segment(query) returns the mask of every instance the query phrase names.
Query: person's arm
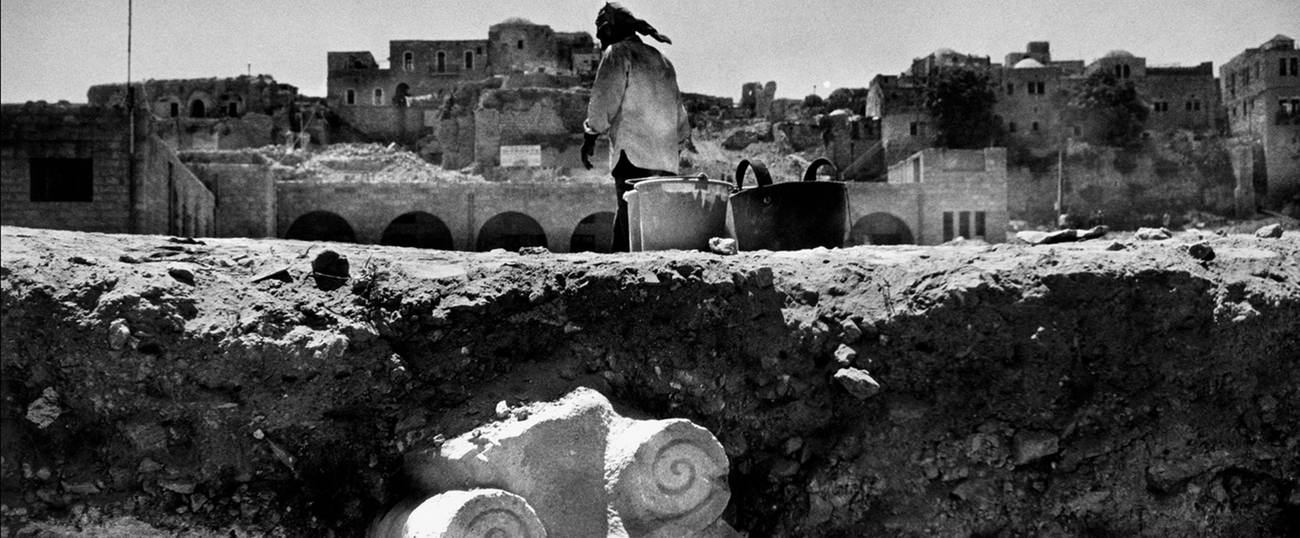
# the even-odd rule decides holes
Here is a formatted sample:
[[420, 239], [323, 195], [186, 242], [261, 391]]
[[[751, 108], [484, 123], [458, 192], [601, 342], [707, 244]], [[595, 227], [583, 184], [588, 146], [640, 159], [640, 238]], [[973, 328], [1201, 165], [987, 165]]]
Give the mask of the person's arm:
[[678, 140], [679, 148], [684, 148], [689, 142], [691, 134], [691, 128], [689, 119], [689, 115], [684, 106], [685, 105], [680, 103], [678, 113]]

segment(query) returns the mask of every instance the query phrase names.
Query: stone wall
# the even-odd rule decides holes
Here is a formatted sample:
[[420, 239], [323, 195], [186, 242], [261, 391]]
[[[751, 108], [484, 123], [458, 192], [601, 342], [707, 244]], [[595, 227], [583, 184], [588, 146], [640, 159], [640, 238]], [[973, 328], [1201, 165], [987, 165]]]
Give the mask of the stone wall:
[[165, 234], [189, 237], [208, 236], [214, 232], [215, 200], [214, 196], [180, 159], [172, 148], [156, 136], [151, 135], [137, 149], [137, 194], [136, 203], [137, 223], [134, 233]]
[[490, 218], [509, 212], [521, 213], [537, 222], [545, 233], [549, 250], [567, 253], [574, 230], [583, 219], [595, 213], [615, 211], [615, 199], [612, 184], [532, 183], [420, 184], [326, 183], [281, 181], [276, 186], [277, 209], [276, 228], [282, 235], [299, 218], [314, 211], [326, 211], [343, 217], [355, 232], [357, 240], [364, 243], [378, 243], [387, 227], [399, 216], [416, 211], [427, 213], [437, 218], [450, 230], [455, 250], [475, 250], [480, 229]]
[[[25, 105], [0, 105], [0, 179], [0, 224], [88, 231], [125, 233], [131, 231], [130, 202], [131, 198], [130, 165], [127, 157], [129, 141], [129, 118], [124, 110], [88, 105], [30, 103]], [[32, 201], [31, 158], [90, 159], [93, 172], [93, 193], [90, 201]]]
[[[585, 90], [567, 90], [540, 88], [487, 90], [483, 95], [475, 112], [475, 159], [483, 168], [500, 166], [500, 147], [508, 145], [539, 145], [542, 150], [541, 168], [583, 169], [578, 153], [583, 137], [582, 123], [586, 115], [589, 92]], [[593, 165], [604, 159], [592, 158]]]
[[276, 203], [275, 174], [263, 157], [250, 153], [227, 152], [182, 152], [179, 157], [214, 195], [214, 228], [211, 235], [217, 237], [273, 237], [277, 235], [276, 224]]
[[[1236, 214], [1237, 204], [1234, 194], [1238, 184], [1232, 159], [1227, 150], [1217, 144], [1207, 142], [1187, 151], [1199, 160], [1190, 160], [1167, 150], [1129, 153], [1111, 148], [1076, 146], [1064, 158], [1064, 210], [1081, 225], [1094, 223], [1123, 228], [1164, 224], [1164, 215], [1169, 213], [1172, 224], [1179, 225], [1185, 212], [1194, 210], [1229, 216]], [[1055, 155], [1047, 155], [1028, 166], [1016, 166], [1009, 171], [1008, 208], [1013, 218], [1035, 224], [1052, 224], [1056, 220], [1057, 172]], [[1241, 190], [1242, 196], [1250, 197], [1249, 190]], [[1253, 210], [1253, 204], [1242, 202]]]

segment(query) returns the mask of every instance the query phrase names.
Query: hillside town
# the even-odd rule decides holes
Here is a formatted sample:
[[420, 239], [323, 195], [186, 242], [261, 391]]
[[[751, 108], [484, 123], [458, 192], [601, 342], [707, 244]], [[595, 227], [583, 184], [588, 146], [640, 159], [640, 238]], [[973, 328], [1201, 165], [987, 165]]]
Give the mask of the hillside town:
[[[89, 231], [337, 240], [464, 250], [543, 245], [554, 251], [604, 250], [612, 215], [604, 183], [609, 163], [585, 171], [578, 161], [583, 119], [599, 53], [592, 36], [513, 18], [488, 28], [485, 40], [390, 40], [384, 66], [371, 51], [327, 51], [327, 96], [309, 97], [267, 75], [102, 84], [87, 89], [87, 104], [32, 102], [3, 105], [3, 224]], [[743, 83], [740, 98], [685, 94], [695, 133], [678, 171], [733, 181], [730, 170], [743, 158], [761, 159], [787, 180], [821, 156], [832, 161], [853, 198], [849, 244], [939, 244], [959, 237], [1000, 243], [1007, 228], [1103, 224], [1120, 229], [1250, 217], [1262, 210], [1297, 215], [1300, 186], [1300, 54], [1293, 39], [1279, 34], [1224, 61], [1174, 68], [1121, 49], [1092, 60], [1055, 58], [1048, 41], [1032, 42], [1002, 59], [941, 49], [917, 58], [897, 75], [877, 75], [867, 88], [844, 88], [801, 100], [776, 98], [776, 83]], [[935, 97], [955, 73], [969, 73], [988, 97], [957, 113], [985, 117], [979, 125], [955, 127], [953, 114], [935, 110]], [[1128, 99], [1128, 103], [1100, 103], [1098, 95]]]

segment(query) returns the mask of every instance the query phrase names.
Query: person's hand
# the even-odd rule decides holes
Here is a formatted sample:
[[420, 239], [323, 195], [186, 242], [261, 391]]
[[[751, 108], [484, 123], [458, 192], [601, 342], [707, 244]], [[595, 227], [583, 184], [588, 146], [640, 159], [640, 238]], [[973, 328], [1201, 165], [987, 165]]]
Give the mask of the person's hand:
[[580, 151], [580, 156], [582, 164], [589, 170], [593, 168], [590, 158], [594, 153], [596, 140], [598, 135], [588, 133], [584, 133], [584, 141]]

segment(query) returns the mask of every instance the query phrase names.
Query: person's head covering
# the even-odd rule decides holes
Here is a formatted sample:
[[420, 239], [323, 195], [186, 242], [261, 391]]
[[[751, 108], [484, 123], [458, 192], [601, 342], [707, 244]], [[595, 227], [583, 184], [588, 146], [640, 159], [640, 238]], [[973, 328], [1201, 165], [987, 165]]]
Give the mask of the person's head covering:
[[617, 3], [608, 2], [599, 11], [596, 19], [597, 37], [605, 47], [639, 33], [651, 37], [662, 43], [671, 44], [671, 40], [666, 36], [658, 32], [654, 27], [644, 20], [637, 18], [626, 8]]

